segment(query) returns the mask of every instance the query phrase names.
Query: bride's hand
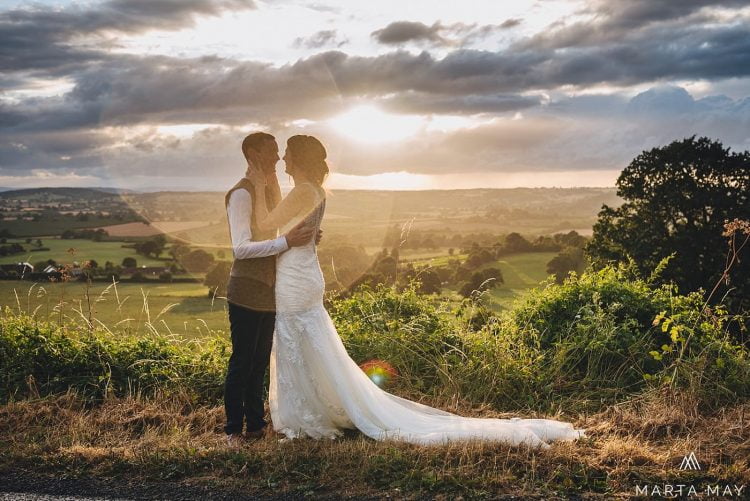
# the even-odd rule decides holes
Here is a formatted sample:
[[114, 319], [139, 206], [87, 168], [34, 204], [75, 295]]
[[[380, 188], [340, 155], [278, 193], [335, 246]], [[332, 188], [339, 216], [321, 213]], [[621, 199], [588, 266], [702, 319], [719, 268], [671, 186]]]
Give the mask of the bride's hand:
[[266, 175], [262, 171], [258, 163], [255, 161], [248, 159], [246, 172], [245, 177], [257, 188], [265, 188], [266, 182]]

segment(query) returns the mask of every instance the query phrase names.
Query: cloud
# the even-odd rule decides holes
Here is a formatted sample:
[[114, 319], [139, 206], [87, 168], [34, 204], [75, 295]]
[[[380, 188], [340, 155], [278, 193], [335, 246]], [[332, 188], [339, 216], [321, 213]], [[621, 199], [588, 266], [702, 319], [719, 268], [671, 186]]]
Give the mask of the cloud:
[[401, 21], [392, 22], [384, 28], [372, 32], [371, 35], [378, 43], [386, 45], [402, 45], [409, 42], [437, 47], [448, 47], [465, 46], [479, 39], [485, 38], [497, 30], [509, 28], [518, 24], [515, 20], [509, 20], [500, 25], [483, 25], [459, 23], [445, 25], [438, 21], [429, 26], [421, 22]]
[[28, 9], [17, 9], [0, 12], [0, 67], [3, 71], [44, 70], [50, 73], [61, 74], [78, 69], [87, 63], [101, 59], [103, 55], [95, 49], [72, 44], [72, 40], [83, 35], [114, 33], [134, 34], [154, 29], [174, 30], [192, 26], [198, 16], [216, 16], [227, 10], [251, 9], [255, 8], [254, 0], [169, 0], [153, 1], [131, 0], [109, 0], [88, 8], [72, 7], [56, 10], [42, 8]]
[[441, 24], [437, 22], [430, 26], [420, 22], [398, 21], [390, 24], [384, 28], [375, 31], [371, 34], [379, 43], [386, 44], [400, 44], [411, 41], [427, 41], [438, 44], [443, 44], [448, 41], [440, 35], [440, 31], [444, 29]]
[[522, 23], [522, 19], [512, 18], [505, 21], [499, 25], [500, 28], [505, 29], [509, 29], [519, 25]]
[[553, 49], [589, 47], [604, 43], [624, 43], [634, 39], [642, 39], [648, 36], [655, 36], [660, 39], [669, 39], [672, 30], [715, 22], [727, 24], [715, 15], [715, 9], [720, 7], [737, 8], [748, 6], [746, 0], [691, 0], [687, 1], [621, 0], [597, 0], [580, 10], [579, 14], [589, 18], [569, 25], [556, 20], [548, 29], [513, 45], [518, 49]]
[[339, 40], [336, 30], [321, 30], [308, 37], [299, 37], [294, 40], [293, 47], [298, 48], [318, 49], [324, 47], [341, 47], [349, 41], [346, 39]]
[[22, 27], [33, 26], [37, 32], [60, 39], [69, 39], [74, 35], [107, 31], [114, 31], [124, 33], [137, 33], [152, 29], [173, 30], [193, 25], [195, 18], [199, 16], [216, 16], [227, 10], [236, 9], [255, 9], [254, 0], [164, 0], [149, 2], [138, 0], [108, 0], [89, 8], [72, 7], [60, 10], [42, 9], [17, 9], [3, 12], [0, 18], [3, 28], [11, 26]]

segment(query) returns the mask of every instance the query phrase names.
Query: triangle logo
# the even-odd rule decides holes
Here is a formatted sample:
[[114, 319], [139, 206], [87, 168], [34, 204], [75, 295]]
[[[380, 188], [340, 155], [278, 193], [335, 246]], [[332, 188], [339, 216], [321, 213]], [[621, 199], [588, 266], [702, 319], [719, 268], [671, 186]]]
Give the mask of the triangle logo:
[[688, 455], [684, 456], [681, 463], [679, 467], [680, 470], [700, 470], [701, 467], [698, 461], [694, 452], [692, 452]]

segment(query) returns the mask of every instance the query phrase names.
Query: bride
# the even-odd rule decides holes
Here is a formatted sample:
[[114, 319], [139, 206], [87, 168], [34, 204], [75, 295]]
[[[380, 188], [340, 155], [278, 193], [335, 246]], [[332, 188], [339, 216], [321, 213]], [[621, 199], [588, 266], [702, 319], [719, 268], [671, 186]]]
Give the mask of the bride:
[[[395, 439], [423, 445], [470, 439], [494, 440], [513, 445], [526, 444], [535, 447], [549, 448], [548, 441], [571, 440], [585, 436], [584, 430], [576, 429], [569, 423], [546, 419], [505, 419], [464, 417], [399, 397], [385, 391], [372, 381], [349, 356], [323, 304], [324, 281], [317, 257], [315, 244], [312, 240], [306, 245], [292, 248], [278, 256], [275, 288], [276, 320], [270, 363], [269, 406], [274, 429], [289, 438], [305, 437], [334, 439], [343, 434], [342, 429], [357, 429], [375, 440]], [[304, 220], [317, 231], [323, 218], [326, 199], [322, 183], [328, 172], [325, 148], [315, 137], [297, 134], [289, 139], [284, 157], [286, 172], [294, 179], [294, 187], [283, 201], [269, 213], [265, 208], [265, 177], [256, 166], [249, 166], [249, 175], [254, 185], [254, 196], [260, 197], [257, 216], [260, 229], [289, 229]]]

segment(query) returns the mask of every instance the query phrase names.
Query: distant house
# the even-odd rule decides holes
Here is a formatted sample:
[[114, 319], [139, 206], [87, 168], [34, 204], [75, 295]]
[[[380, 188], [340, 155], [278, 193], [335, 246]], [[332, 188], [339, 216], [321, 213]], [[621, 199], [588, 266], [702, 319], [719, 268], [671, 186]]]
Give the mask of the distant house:
[[4, 264], [0, 265], [0, 270], [6, 275], [10, 274], [15, 275], [22, 277], [28, 274], [33, 273], [34, 269], [33, 265], [27, 262], [20, 262], [13, 264]]

